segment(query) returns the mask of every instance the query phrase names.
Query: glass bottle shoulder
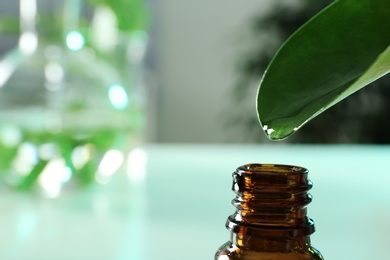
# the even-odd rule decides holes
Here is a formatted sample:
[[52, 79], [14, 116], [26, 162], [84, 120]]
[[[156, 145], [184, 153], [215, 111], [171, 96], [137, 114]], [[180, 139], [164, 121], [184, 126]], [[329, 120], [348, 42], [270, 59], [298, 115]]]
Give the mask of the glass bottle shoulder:
[[242, 249], [239, 248], [232, 243], [228, 242], [221, 246], [215, 255], [215, 260], [325, 260], [322, 256], [319, 251], [312, 247], [309, 247], [308, 249], [301, 251], [287, 253], [275, 252], [260, 252], [252, 250]]

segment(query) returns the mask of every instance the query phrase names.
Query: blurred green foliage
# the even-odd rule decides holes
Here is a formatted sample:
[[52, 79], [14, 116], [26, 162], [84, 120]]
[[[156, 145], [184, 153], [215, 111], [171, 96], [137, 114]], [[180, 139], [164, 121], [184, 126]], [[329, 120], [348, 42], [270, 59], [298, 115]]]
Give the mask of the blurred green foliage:
[[[140, 30], [146, 30], [149, 24], [150, 18], [147, 3], [143, 0], [84, 0], [80, 1], [89, 4], [93, 8], [100, 5], [106, 6], [112, 10], [116, 16], [118, 23], [118, 29], [124, 32], [128, 32]], [[20, 30], [19, 18], [14, 15], [0, 15], [0, 33], [7, 34], [17, 35]], [[51, 15], [48, 17], [44, 17], [41, 15], [42, 22], [47, 22], [48, 19], [54, 19], [56, 23], [60, 19], [62, 19], [62, 15], [56, 14], [55, 16]], [[83, 26], [88, 25], [88, 21], [81, 21]]]
[[1, 16], [0, 17], [0, 33], [9, 34], [14, 35], [19, 33], [19, 20], [17, 17], [8, 15], [3, 15]]
[[122, 31], [128, 32], [129, 31], [144, 30], [147, 28], [149, 20], [149, 15], [147, 7], [145, 1], [141, 0], [86, 0], [90, 3], [95, 6], [99, 5], [103, 5], [109, 7], [115, 14], [117, 18], [118, 22], [118, 29]]

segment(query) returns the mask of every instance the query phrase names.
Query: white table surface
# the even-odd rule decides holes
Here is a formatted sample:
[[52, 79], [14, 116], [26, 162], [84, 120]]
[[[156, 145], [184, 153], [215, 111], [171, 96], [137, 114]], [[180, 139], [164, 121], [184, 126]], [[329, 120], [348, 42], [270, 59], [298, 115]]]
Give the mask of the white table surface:
[[[390, 259], [389, 235], [390, 231], [390, 146], [292, 146], [278, 145], [155, 145], [145, 146], [147, 161], [144, 179], [133, 180], [123, 171], [115, 175], [109, 184], [97, 185], [81, 191], [68, 191], [53, 199], [6, 191], [0, 191], [0, 259], [24, 259], [118, 260], [201, 260], [212, 259], [217, 248], [230, 237], [224, 226], [227, 216], [235, 210], [229, 203], [234, 196], [231, 190], [231, 174], [237, 166], [247, 163], [279, 163], [303, 166], [310, 170], [309, 178], [315, 183], [311, 192], [315, 200], [309, 205], [309, 216], [315, 220], [317, 232], [312, 236], [312, 244], [321, 251], [327, 260], [352, 260]], [[134, 172], [143, 170], [141, 163]]]

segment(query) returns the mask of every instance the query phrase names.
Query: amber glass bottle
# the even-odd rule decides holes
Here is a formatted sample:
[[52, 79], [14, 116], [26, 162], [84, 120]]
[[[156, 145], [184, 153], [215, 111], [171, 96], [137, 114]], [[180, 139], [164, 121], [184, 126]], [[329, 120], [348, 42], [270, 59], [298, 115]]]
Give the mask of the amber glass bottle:
[[310, 236], [314, 231], [314, 222], [307, 215], [307, 206], [311, 201], [311, 196], [307, 191], [313, 186], [308, 177], [308, 170], [302, 167], [283, 165], [259, 164], [249, 164], [239, 167], [233, 174], [233, 190], [238, 196], [231, 202], [237, 209], [233, 215], [229, 216], [226, 225], [227, 229], [231, 232], [231, 240], [220, 247], [215, 256], [215, 260], [324, 260], [320, 252], [312, 247], [310, 243]]

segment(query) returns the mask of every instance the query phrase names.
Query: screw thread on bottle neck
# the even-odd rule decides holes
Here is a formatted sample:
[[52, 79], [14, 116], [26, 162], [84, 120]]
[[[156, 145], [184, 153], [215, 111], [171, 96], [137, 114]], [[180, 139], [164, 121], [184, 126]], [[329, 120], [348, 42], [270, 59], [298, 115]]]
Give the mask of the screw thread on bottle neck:
[[233, 190], [236, 194], [236, 198], [231, 202], [237, 209], [235, 213], [228, 218], [226, 225], [228, 230], [230, 230], [232, 235], [232, 241], [241, 247], [272, 250], [274, 248], [279, 251], [281, 247], [288, 249], [289, 248], [303, 247], [310, 243], [309, 237], [314, 231], [314, 224], [312, 220], [307, 217], [307, 211], [306, 207], [311, 201], [311, 195], [307, 192], [312, 188], [312, 183], [307, 179], [308, 170], [300, 167], [283, 165], [257, 164], [250, 164], [239, 167], [233, 174]]

